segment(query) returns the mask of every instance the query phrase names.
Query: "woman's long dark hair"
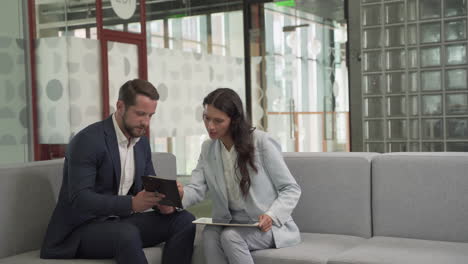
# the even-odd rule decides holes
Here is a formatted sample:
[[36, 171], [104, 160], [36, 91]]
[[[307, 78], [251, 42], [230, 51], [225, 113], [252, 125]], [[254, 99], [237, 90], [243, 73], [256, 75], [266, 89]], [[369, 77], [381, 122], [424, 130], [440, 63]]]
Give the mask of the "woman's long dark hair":
[[257, 169], [254, 163], [254, 152], [253, 135], [252, 133], [254, 129], [244, 113], [242, 102], [238, 94], [234, 90], [227, 88], [218, 88], [207, 95], [203, 101], [203, 106], [210, 105], [227, 114], [231, 120], [229, 131], [234, 143], [235, 149], [238, 155], [237, 160], [237, 165], [241, 174], [240, 184], [240, 188], [244, 196], [246, 196], [250, 187], [251, 181], [248, 169], [249, 164], [256, 173]]

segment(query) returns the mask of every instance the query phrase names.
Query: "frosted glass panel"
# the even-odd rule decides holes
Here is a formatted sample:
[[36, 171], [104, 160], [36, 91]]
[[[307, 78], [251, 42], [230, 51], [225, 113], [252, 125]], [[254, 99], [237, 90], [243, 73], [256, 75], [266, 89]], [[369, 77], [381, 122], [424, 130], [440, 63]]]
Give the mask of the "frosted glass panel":
[[457, 40], [461, 40], [466, 39], [466, 21], [467, 20], [463, 19], [461, 20], [447, 21], [445, 24], [445, 39], [448, 41]]
[[363, 7], [362, 10], [362, 25], [376, 25], [381, 24], [381, 5], [379, 4], [374, 4], [376, 5], [371, 5]]
[[422, 98], [422, 114], [425, 115], [438, 115], [442, 114], [442, 96], [440, 95], [423, 95]]
[[385, 17], [385, 21], [387, 24], [404, 22], [405, 18], [405, 10], [404, 6], [405, 6], [404, 2], [400, 2], [398, 3], [394, 3], [386, 4], [384, 5]]
[[453, 118], [451, 119], [447, 119], [447, 137], [450, 139], [467, 139], [468, 137], [468, 119], [466, 118]]
[[385, 152], [385, 148], [383, 143], [367, 143], [365, 149], [366, 147], [365, 151], [370, 152], [374, 152], [381, 153]]
[[410, 142], [409, 145], [409, 151], [412, 152], [419, 152], [420, 150], [420, 146], [419, 142]]
[[417, 95], [415, 96], [410, 96], [409, 99], [409, 114], [413, 116], [419, 115], [419, 108], [418, 97]]
[[389, 47], [401, 46], [405, 44], [405, 27], [403, 26], [391, 26], [393, 27], [389, 27], [385, 28], [385, 46]]
[[[26, 71], [25, 59], [25, 52], [24, 47], [26, 43], [24, 39], [14, 38], [9, 36], [5, 36], [6, 32], [1, 32], [0, 35], [0, 163], [15, 163], [29, 161], [29, 150], [28, 143], [30, 134], [28, 133], [29, 121], [28, 122], [30, 110], [27, 103], [26, 92], [28, 88], [25, 77]], [[13, 31], [18, 29], [7, 26]], [[16, 21], [7, 21], [12, 24]], [[9, 8], [7, 3], [7, 7], [3, 6], [2, 8]], [[9, 9], [5, 12], [11, 12]], [[10, 35], [18, 35], [16, 33]]]
[[422, 150], [420, 151], [427, 152], [440, 152], [444, 151], [443, 143], [441, 142], [423, 142], [422, 145]]
[[421, 130], [423, 139], [437, 139], [442, 138], [443, 132], [442, 134], [443, 128], [443, 120], [441, 119], [422, 119]]
[[415, 21], [417, 18], [417, 8], [418, 10], [417, 0], [407, 0], [407, 20], [410, 21]]
[[466, 14], [466, 0], [444, 0], [445, 4], [445, 15], [446, 17], [457, 16], [461, 16]]
[[370, 140], [382, 140], [384, 136], [383, 133], [383, 121], [379, 120], [370, 120], [364, 122], [364, 138]]
[[394, 72], [396, 73], [391, 73], [386, 75], [387, 87], [387, 93], [401, 93], [406, 91], [406, 85], [407, 83], [406, 78], [406, 74], [403, 72]]
[[464, 152], [468, 152], [468, 143], [464, 142], [447, 142], [446, 146], [447, 150], [446, 151]]
[[446, 101], [447, 114], [468, 114], [468, 94], [447, 94], [446, 97], [447, 103]]
[[418, 73], [416, 72], [409, 72], [408, 74], [409, 78], [408, 85], [408, 90], [412, 92], [414, 92], [418, 91], [418, 82], [419, 78], [418, 77]]
[[396, 50], [386, 51], [386, 69], [403, 69], [406, 65], [406, 61], [405, 50], [401, 49]]
[[102, 104], [101, 89], [99, 41], [95, 40], [69, 37], [62, 37], [58, 38], [40, 38], [36, 52], [38, 64], [37, 69], [39, 124], [39, 143], [44, 144], [67, 144], [72, 136], [86, 126], [102, 119]]
[[382, 85], [383, 84], [382, 79], [382, 75], [380, 74], [373, 74], [371, 75], [367, 75], [363, 76], [363, 89], [365, 94], [373, 94], [377, 95], [378, 94], [382, 94], [383, 90]]
[[446, 47], [447, 59], [447, 64], [453, 65], [454, 64], [465, 64], [466, 62], [466, 47], [465, 43], [460, 45], [451, 45]]
[[383, 115], [383, 99], [380, 97], [372, 97], [370, 98], [365, 98], [364, 101], [364, 116], [367, 117], [382, 117]]
[[388, 143], [388, 146], [387, 151], [390, 152], [404, 152], [408, 151], [407, 144], [406, 142], [390, 142], [392, 143]]
[[441, 5], [442, 1], [438, 0], [419, 0], [420, 8], [420, 19], [440, 18], [441, 16], [441, 9], [442, 11]]
[[409, 137], [412, 139], [418, 139], [419, 137], [419, 120], [415, 119], [410, 119], [409, 122]]
[[213, 55], [209, 54], [166, 49], [152, 48], [148, 53], [148, 72], [149, 81], [155, 85], [160, 94], [160, 101], [156, 114], [152, 120], [150, 127], [152, 137], [199, 136], [207, 136], [202, 119], [202, 99], [210, 92], [220, 87], [229, 87], [237, 92], [245, 103], [245, 85], [244, 62], [243, 58]]
[[377, 29], [367, 29], [363, 31], [363, 47], [366, 48], [377, 48], [381, 46], [382, 40], [381, 32], [380, 28], [375, 28]]
[[116, 103], [118, 99], [118, 92], [121, 86], [122, 85], [129, 80], [131, 80], [139, 77], [138, 72], [138, 47], [133, 44], [122, 43], [109, 41], [107, 44], [108, 49], [109, 81], [109, 97], [110, 113], [115, 112], [116, 108]]
[[363, 67], [364, 71], [380, 71], [382, 68], [382, 57], [381, 52], [377, 51], [372, 51], [374, 52], [365, 52], [363, 55]]
[[404, 96], [390, 96], [392, 97], [387, 97], [387, 115], [391, 117], [405, 116], [406, 114], [406, 97]]
[[420, 42], [423, 43], [431, 43], [440, 42], [441, 38], [441, 29], [440, 22], [435, 22], [437, 23], [428, 23], [420, 24]]
[[[382, 30], [382, 46], [375, 46], [373, 51], [362, 49], [362, 62], [363, 90], [362, 94], [363, 112], [363, 143], [365, 151], [468, 151], [468, 55], [468, 21], [467, 17], [468, 0], [376, 0], [376, 4], [365, 4], [366, 0], [360, 0], [361, 8], [368, 7], [368, 12], [373, 7], [376, 15], [382, 18], [373, 18], [380, 23], [360, 25], [362, 30]], [[383, 114], [379, 111], [383, 103]]]
[[435, 66], [439, 66], [440, 64], [440, 52], [440, 47], [428, 47], [426, 48], [422, 48], [420, 49], [421, 53], [420, 60], [421, 58], [421, 65], [422, 67]]
[[411, 49], [408, 49], [408, 67], [413, 68], [417, 68], [419, 66], [418, 57], [418, 50], [415, 48]]
[[417, 29], [417, 25], [415, 24], [410, 24], [408, 25], [407, 26], [407, 33], [406, 31], [408, 42], [407, 40], [408, 45], [413, 45], [417, 44], [418, 38]]
[[460, 89], [466, 89], [467, 87], [467, 70], [465, 69], [454, 69], [452, 70], [447, 70], [446, 73], [446, 84], [447, 89], [453, 90]]
[[441, 72], [439, 71], [427, 71], [425, 72], [421, 72], [421, 90], [426, 91], [430, 91], [441, 90], [441, 84], [442, 86], [441, 79]]
[[407, 121], [402, 119], [395, 119], [391, 120], [388, 120], [387, 124], [387, 128], [388, 138], [391, 139], [406, 139], [407, 137]]

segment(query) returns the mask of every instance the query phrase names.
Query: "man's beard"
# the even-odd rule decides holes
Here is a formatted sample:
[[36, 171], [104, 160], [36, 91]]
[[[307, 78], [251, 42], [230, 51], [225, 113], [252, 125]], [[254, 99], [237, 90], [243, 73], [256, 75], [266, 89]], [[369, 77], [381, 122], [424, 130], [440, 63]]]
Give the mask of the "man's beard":
[[[146, 134], [146, 127], [144, 126], [140, 126], [132, 127], [127, 124], [126, 119], [126, 111], [122, 119], [124, 129], [131, 137], [135, 138], [140, 137]], [[136, 130], [137, 128], [141, 128], [142, 133], [137, 133]]]

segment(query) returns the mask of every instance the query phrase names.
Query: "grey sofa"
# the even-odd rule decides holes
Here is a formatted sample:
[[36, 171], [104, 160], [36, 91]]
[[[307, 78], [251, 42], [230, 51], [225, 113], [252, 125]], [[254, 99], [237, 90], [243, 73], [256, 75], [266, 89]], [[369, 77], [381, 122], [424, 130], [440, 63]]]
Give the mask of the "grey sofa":
[[[277, 263], [327, 263], [331, 264], [378, 263], [386, 264], [427, 263], [468, 263], [468, 153], [398, 153], [386, 154], [364, 153], [284, 153], [286, 163], [302, 188], [303, 194], [293, 215], [302, 232], [302, 243], [292, 248], [258, 250], [252, 253], [256, 264]], [[38, 258], [38, 250], [58, 194], [61, 178], [62, 160], [0, 167], [0, 198], [2, 202], [0, 209], [0, 263], [114, 263], [110, 260], [42, 260]], [[175, 170], [175, 156], [165, 153], [156, 153], [153, 158], [157, 172], [163, 174], [168, 170]], [[197, 232], [193, 263], [198, 264], [204, 263], [201, 232]], [[144, 249], [150, 263], [160, 263], [162, 249], [162, 245]]]

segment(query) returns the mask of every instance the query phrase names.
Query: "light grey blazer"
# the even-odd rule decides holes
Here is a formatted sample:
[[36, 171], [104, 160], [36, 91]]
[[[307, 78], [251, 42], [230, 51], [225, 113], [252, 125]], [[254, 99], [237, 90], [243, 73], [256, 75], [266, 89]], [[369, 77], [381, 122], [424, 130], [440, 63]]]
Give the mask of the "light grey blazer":
[[[286, 247], [301, 243], [299, 230], [292, 218], [291, 214], [297, 203], [301, 194], [301, 190], [286, 165], [281, 153], [279, 144], [270, 137], [267, 133], [256, 130], [254, 134], [254, 140], [255, 152], [254, 161], [258, 171], [257, 173], [249, 166], [249, 172], [251, 179], [251, 186], [245, 200], [245, 209], [250, 218], [255, 219], [269, 210], [273, 213], [278, 223], [272, 227], [275, 244], [277, 248]], [[192, 174], [191, 183], [184, 187], [183, 206], [186, 208], [203, 200], [207, 191], [209, 191], [213, 203], [212, 218], [229, 220], [232, 218], [228, 207], [228, 201], [221, 152], [221, 141], [209, 139], [202, 144], [202, 148], [198, 163]]]

